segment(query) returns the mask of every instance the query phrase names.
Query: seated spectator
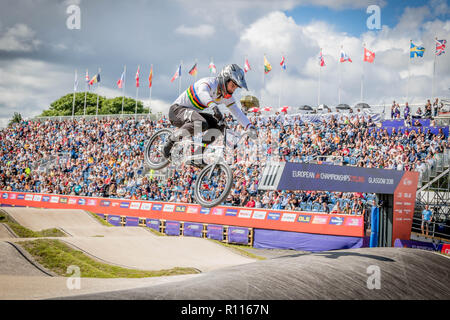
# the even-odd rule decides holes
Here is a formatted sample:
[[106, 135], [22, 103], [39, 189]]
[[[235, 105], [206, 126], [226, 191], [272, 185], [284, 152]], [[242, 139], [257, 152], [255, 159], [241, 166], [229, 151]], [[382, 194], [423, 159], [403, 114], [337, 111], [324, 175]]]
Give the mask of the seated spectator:
[[342, 213], [342, 209], [341, 211], [339, 200], [338, 202], [337, 200], [331, 211], [331, 213], [339, 214]]

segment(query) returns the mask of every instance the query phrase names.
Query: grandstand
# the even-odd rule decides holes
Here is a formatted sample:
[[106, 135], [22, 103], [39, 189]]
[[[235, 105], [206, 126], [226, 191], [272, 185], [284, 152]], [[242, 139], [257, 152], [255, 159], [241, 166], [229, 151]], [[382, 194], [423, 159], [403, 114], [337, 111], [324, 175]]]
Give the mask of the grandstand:
[[[235, 184], [224, 205], [299, 211], [331, 212], [355, 215], [367, 215], [376, 198], [373, 194], [306, 191], [263, 191], [258, 189], [264, 164], [269, 161], [316, 163], [330, 163], [338, 165], [410, 171], [417, 171], [421, 174], [416, 209], [418, 218], [423, 206], [428, 202], [435, 210], [438, 218], [433, 226], [434, 236], [449, 237], [449, 174], [450, 152], [448, 126], [439, 127], [430, 119], [420, 119], [420, 126], [411, 125], [400, 119], [384, 120], [384, 115], [363, 110], [352, 114], [332, 113], [306, 115], [292, 114], [288, 115], [280, 114], [249, 117], [254, 125], [259, 128], [258, 145], [248, 140], [227, 155], [235, 170]], [[62, 117], [28, 119], [0, 132], [0, 190], [101, 197], [193, 203], [193, 182], [196, 178], [196, 169], [189, 167], [169, 167], [165, 172], [154, 172], [145, 167], [143, 152], [145, 143], [156, 130], [171, 126], [167, 118], [144, 115], [125, 115]], [[232, 130], [242, 133], [242, 129], [228, 114], [226, 118]], [[417, 230], [417, 224], [417, 220], [412, 228]]]

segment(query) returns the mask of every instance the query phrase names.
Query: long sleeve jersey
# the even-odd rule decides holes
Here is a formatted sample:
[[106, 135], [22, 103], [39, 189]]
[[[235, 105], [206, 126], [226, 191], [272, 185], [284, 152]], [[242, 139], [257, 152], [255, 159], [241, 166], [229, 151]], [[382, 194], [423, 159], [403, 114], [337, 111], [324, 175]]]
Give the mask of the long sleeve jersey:
[[232, 97], [228, 99], [219, 94], [218, 81], [216, 77], [206, 77], [199, 80], [192, 85], [177, 98], [174, 103], [183, 106], [199, 111], [204, 110], [215, 105], [223, 104], [230, 110], [232, 114], [245, 129], [250, 123], [250, 121], [237, 105], [235, 99]]

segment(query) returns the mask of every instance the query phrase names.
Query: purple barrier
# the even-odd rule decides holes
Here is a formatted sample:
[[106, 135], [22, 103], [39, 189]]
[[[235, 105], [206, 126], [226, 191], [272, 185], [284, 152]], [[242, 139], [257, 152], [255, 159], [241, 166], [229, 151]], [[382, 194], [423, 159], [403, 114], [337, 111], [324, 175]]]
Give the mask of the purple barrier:
[[146, 219], [146, 226], [159, 232], [160, 230], [160, 221], [156, 219]]
[[249, 229], [247, 228], [233, 227], [229, 227], [228, 230], [228, 242], [233, 243], [248, 244], [248, 241]]
[[434, 251], [438, 251], [438, 244], [413, 240], [406, 240], [396, 239], [394, 243], [394, 247], [413, 248], [421, 249], [425, 250]]
[[184, 233], [183, 235], [185, 236], [202, 237], [203, 225], [204, 224], [196, 223], [191, 223], [185, 222], [184, 225]]
[[254, 238], [253, 247], [267, 249], [286, 249], [315, 252], [333, 250], [346, 249], [361, 248], [364, 243], [364, 239], [359, 237], [333, 236], [329, 235], [311, 234], [285, 231], [258, 229], [254, 229]]
[[116, 215], [108, 215], [107, 220], [107, 222], [115, 226], [121, 226], [121, 217]]
[[126, 218], [126, 222], [125, 226], [138, 226], [139, 224], [139, 218], [137, 217], [131, 217], [127, 216]]
[[[439, 134], [439, 129], [442, 129], [443, 134], [447, 137], [449, 136], [449, 127], [438, 127], [440, 126], [432, 127], [428, 126], [418, 127], [412, 127], [398, 126], [400, 127], [395, 127], [395, 128], [396, 132], [401, 131], [402, 133], [406, 131], [410, 132], [414, 130], [417, 134], [419, 128], [420, 130], [421, 128], [421, 132], [427, 133], [429, 129], [431, 131], [430, 132], [436, 135]], [[375, 130], [377, 132], [382, 131], [386, 129], [387, 133], [391, 135], [394, 128], [394, 127], [384, 127], [382, 128], [369, 128], [370, 133]]]
[[97, 216], [103, 220], [105, 219], [105, 215], [100, 213], [96, 213]]
[[166, 221], [165, 234], [172, 236], [179, 236], [180, 234], [180, 227], [181, 223], [177, 221]]
[[207, 225], [207, 238], [216, 240], [221, 241], [223, 240], [223, 226], [221, 225]]

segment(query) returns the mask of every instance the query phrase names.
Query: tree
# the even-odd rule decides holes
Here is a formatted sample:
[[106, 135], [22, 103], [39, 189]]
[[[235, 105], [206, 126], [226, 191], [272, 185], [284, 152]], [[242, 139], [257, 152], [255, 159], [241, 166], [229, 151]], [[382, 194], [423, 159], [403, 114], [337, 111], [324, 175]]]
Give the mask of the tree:
[[[97, 109], [97, 95], [98, 97], [98, 114], [121, 114], [122, 108], [122, 97], [118, 97], [109, 99], [105, 97], [89, 92], [86, 95], [86, 115], [96, 115]], [[73, 96], [73, 92], [66, 95], [51, 103], [49, 109], [44, 111], [40, 116], [44, 117], [55, 116], [72, 116]], [[85, 92], [80, 92], [75, 94], [75, 106], [74, 115], [84, 115], [84, 106]], [[131, 98], [124, 98], [124, 114], [134, 114], [135, 112], [136, 100]], [[138, 101], [137, 106], [137, 113], [148, 113], [148, 108], [144, 108], [142, 101]]]
[[20, 113], [16, 112], [15, 112], [12, 119], [9, 121], [8, 126], [9, 127], [16, 123], [20, 123], [23, 119]]

